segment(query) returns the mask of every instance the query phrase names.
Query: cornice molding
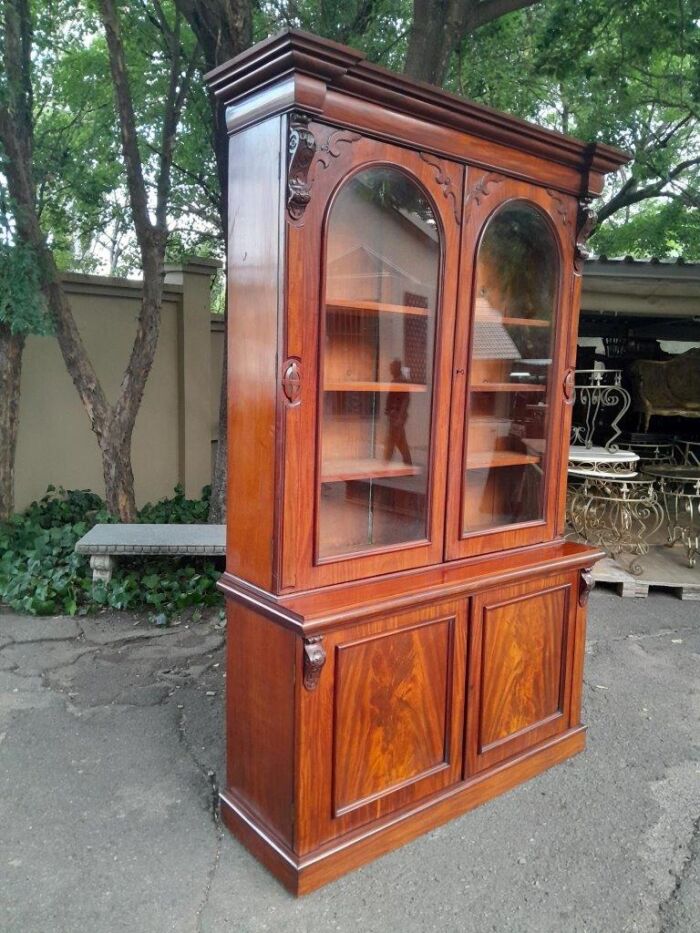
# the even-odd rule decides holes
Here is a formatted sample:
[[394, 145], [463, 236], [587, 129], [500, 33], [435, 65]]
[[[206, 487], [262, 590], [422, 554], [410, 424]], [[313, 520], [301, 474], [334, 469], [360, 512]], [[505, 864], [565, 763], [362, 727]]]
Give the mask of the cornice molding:
[[467, 100], [427, 84], [413, 80], [366, 61], [364, 53], [301, 31], [290, 29], [269, 38], [208, 73], [205, 78], [212, 92], [223, 105], [229, 105], [290, 77], [301, 76], [334, 91], [408, 115], [520, 150], [570, 167], [585, 175], [609, 173], [629, 161], [629, 155], [615, 148], [599, 143], [589, 144]]

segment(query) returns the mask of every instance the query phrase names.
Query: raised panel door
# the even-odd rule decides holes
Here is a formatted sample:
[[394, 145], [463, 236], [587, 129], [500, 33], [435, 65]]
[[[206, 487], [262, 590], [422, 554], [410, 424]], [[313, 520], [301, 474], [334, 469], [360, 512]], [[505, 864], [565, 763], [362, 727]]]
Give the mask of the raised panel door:
[[323, 637], [326, 661], [314, 691], [302, 690], [300, 711], [303, 754], [301, 769], [299, 813], [305, 815], [298, 828], [302, 851], [393, 812], [455, 783], [461, 779], [466, 648], [466, 604], [463, 600], [426, 607], [357, 626]]
[[466, 755], [468, 774], [484, 770], [565, 730], [570, 726], [571, 685], [575, 627], [577, 575], [568, 574], [494, 590], [476, 596], [472, 602], [468, 682]]

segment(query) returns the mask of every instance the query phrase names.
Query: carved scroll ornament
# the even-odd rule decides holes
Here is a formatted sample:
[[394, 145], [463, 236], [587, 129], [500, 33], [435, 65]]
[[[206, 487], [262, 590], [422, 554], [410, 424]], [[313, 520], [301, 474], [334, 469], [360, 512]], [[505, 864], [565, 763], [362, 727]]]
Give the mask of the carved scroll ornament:
[[566, 202], [562, 196], [555, 190], [547, 188], [546, 191], [554, 202], [554, 208], [562, 220], [562, 226], [569, 226], [569, 215]]
[[483, 199], [487, 197], [491, 192], [491, 186], [504, 182], [504, 176], [494, 172], [489, 172], [480, 178], [478, 182], [471, 188], [465, 200], [464, 218], [465, 222], [469, 219], [470, 213], [473, 205], [480, 206]]
[[303, 670], [303, 683], [306, 690], [311, 691], [315, 690], [318, 684], [323, 667], [326, 661], [326, 654], [322, 644], [322, 636], [306, 637], [304, 643]]
[[436, 182], [441, 187], [444, 197], [451, 201], [455, 220], [459, 226], [461, 223], [461, 200], [458, 196], [458, 192], [455, 188], [453, 180], [449, 174], [444, 162], [431, 154], [420, 152], [420, 158], [434, 169]]

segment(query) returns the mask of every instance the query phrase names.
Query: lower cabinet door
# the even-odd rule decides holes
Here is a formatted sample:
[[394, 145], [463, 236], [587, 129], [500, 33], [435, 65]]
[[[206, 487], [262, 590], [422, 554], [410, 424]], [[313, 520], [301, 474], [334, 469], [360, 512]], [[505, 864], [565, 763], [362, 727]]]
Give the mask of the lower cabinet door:
[[466, 602], [455, 601], [424, 607], [348, 628], [326, 635], [321, 642], [327, 658], [315, 688], [301, 690], [300, 780], [297, 807], [298, 846], [303, 852], [460, 781], [463, 765], [464, 704], [466, 644]]
[[466, 772], [472, 774], [493, 766], [569, 728], [574, 633], [576, 616], [578, 574], [567, 573], [517, 585], [485, 591], [472, 599], [467, 705]]

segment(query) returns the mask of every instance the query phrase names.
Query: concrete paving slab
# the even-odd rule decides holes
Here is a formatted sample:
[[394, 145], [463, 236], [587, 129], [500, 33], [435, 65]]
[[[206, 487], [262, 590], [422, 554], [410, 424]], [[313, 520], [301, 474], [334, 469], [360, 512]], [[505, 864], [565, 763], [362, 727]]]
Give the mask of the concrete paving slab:
[[0, 611], [0, 643], [61, 640], [78, 636], [81, 631], [77, 619], [70, 617], [42, 617], [22, 616], [6, 612]]
[[[125, 930], [146, 933], [257, 933], [263, 931], [375, 933], [489, 933], [700, 933], [700, 618], [694, 605], [655, 593], [642, 603], [595, 591], [591, 597], [584, 714], [590, 729], [585, 754], [303, 899], [295, 900], [213, 819], [214, 786], [223, 772], [223, 652], [211, 622], [174, 636], [110, 640], [72, 661], [71, 651], [93, 645], [82, 637], [64, 642], [66, 665], [52, 666], [59, 656], [54, 643], [38, 643], [27, 656], [26, 671], [41, 667], [34, 649], [46, 650], [46, 666], [40, 677], [0, 669], [0, 877], [0, 929], [5, 933], [110, 933]], [[128, 616], [114, 629], [128, 630]]]

